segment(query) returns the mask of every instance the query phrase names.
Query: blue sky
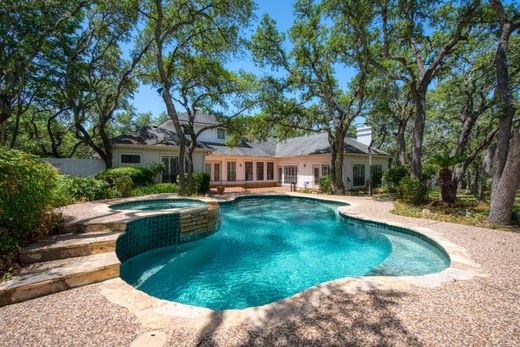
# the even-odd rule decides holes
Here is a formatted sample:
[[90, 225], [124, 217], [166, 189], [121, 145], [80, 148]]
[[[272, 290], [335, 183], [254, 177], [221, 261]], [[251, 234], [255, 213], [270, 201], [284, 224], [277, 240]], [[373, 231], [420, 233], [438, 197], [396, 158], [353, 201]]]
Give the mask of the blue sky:
[[[250, 36], [253, 34], [260, 20], [264, 13], [269, 14], [277, 23], [278, 30], [282, 32], [287, 32], [293, 22], [293, 7], [294, 1], [290, 0], [257, 0], [256, 18], [248, 30]], [[167, 111], [162, 98], [152, 86], [148, 85], [141, 85], [134, 96], [133, 103], [138, 113], [151, 112], [155, 117], [161, 113]], [[227, 68], [234, 71], [243, 70], [259, 75], [271, 72], [259, 68], [253, 63], [251, 58], [247, 53], [245, 55], [228, 64]], [[345, 87], [352, 75], [352, 71], [340, 66], [336, 66], [336, 75], [341, 87]]]

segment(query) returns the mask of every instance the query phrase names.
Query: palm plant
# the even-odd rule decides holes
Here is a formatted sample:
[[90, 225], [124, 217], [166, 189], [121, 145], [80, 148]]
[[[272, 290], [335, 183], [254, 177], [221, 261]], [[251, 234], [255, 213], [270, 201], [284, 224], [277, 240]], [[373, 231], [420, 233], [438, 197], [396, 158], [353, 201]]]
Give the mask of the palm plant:
[[453, 183], [452, 176], [452, 168], [459, 163], [466, 159], [462, 156], [458, 155], [454, 156], [445, 155], [441, 154], [438, 154], [433, 156], [431, 163], [439, 167], [438, 174], [438, 183], [441, 191], [440, 198], [442, 202], [450, 203], [454, 203], [456, 200], [456, 188]]

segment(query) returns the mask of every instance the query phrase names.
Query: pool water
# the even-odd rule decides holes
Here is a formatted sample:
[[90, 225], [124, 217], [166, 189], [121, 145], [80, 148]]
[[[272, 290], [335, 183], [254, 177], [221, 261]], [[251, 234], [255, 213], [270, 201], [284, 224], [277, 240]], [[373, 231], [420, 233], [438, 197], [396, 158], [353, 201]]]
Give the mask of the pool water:
[[217, 310], [228, 309], [239, 309], [267, 304], [288, 297], [320, 283], [344, 277], [375, 275], [419, 275], [441, 271], [449, 266], [449, 259], [438, 247], [413, 235], [388, 230], [353, 219], [342, 217], [337, 211], [338, 204], [321, 202], [317, 200], [285, 197], [241, 198], [232, 203], [221, 205], [221, 226], [218, 232], [204, 239], [180, 245], [158, 249], [139, 255], [124, 262], [121, 267], [121, 278], [142, 291], [159, 298]]
[[110, 206], [111, 209], [120, 210], [157, 210], [177, 208], [197, 207], [201, 207], [207, 205], [203, 201], [188, 199], [160, 199], [158, 200], [142, 200], [116, 204]]

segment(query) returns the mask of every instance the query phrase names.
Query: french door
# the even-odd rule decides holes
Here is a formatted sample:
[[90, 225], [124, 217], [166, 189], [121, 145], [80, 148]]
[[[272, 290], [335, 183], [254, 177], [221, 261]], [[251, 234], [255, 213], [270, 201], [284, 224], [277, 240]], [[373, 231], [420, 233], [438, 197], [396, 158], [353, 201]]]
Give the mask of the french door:
[[162, 174], [162, 182], [165, 183], [174, 183], [177, 181], [178, 171], [178, 157], [172, 156], [162, 156], [162, 163], [164, 167]]

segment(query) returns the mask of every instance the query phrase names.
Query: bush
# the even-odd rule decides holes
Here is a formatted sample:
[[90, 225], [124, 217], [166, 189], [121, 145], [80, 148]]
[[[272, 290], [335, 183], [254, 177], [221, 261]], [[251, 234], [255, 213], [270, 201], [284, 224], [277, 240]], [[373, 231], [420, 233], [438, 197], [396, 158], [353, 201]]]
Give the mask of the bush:
[[[210, 175], [206, 173], [200, 172], [194, 172], [192, 178], [193, 176], [193, 191], [189, 191], [190, 190], [189, 188], [187, 193], [191, 193], [195, 194], [195, 193], [204, 195], [208, 193], [209, 192], [210, 180]], [[188, 178], [188, 174], [186, 172], [185, 174], [185, 182], [187, 183]]]
[[385, 172], [384, 171], [383, 177], [387, 182], [391, 183], [391, 185], [395, 187], [399, 185], [402, 179], [408, 176], [409, 174], [409, 168], [405, 166], [399, 165], [397, 165], [392, 167]]
[[154, 184], [142, 187], [138, 187], [132, 190], [129, 194], [131, 196], [140, 196], [153, 194], [170, 193], [178, 193], [178, 186], [173, 183], [157, 183], [159, 184]]
[[151, 164], [146, 167], [131, 166], [117, 167], [107, 169], [100, 173], [95, 176], [98, 179], [104, 180], [110, 184], [110, 186], [114, 186], [118, 178], [123, 177], [127, 177], [131, 179], [133, 185], [137, 187], [152, 184], [155, 182], [155, 179], [163, 169], [162, 164]]
[[406, 177], [401, 180], [399, 185], [397, 188], [398, 197], [407, 203], [420, 204], [426, 202], [428, 194], [428, 187], [422, 182], [418, 179], [414, 177]]
[[110, 198], [114, 198], [127, 197], [134, 188], [134, 184], [131, 178], [126, 176], [122, 176], [118, 177], [115, 177], [112, 184], [108, 190], [108, 195]]
[[93, 177], [73, 177], [66, 175], [58, 175], [56, 181], [56, 188], [54, 192], [55, 200], [55, 205], [60, 206], [66, 205], [78, 201], [87, 201], [104, 199], [110, 197], [110, 191], [109, 193], [110, 186], [106, 181], [100, 180]]
[[[56, 184], [57, 170], [49, 164], [36, 160], [33, 156], [21, 151], [0, 147], [0, 257], [0, 266], [9, 264], [4, 255], [10, 254], [17, 249], [31, 242], [34, 238], [46, 235], [60, 220], [59, 215], [52, 213], [54, 201], [54, 192]], [[0, 273], [7, 269], [0, 268]]]
[[323, 193], [325, 193], [329, 194], [331, 190], [331, 181], [330, 176], [327, 175], [325, 176], [320, 177], [319, 185], [320, 189]]

